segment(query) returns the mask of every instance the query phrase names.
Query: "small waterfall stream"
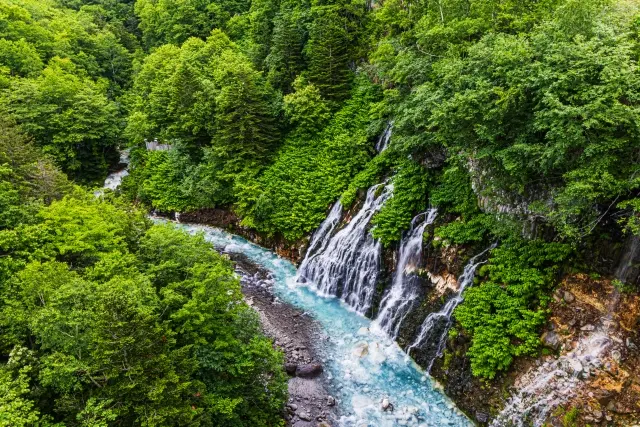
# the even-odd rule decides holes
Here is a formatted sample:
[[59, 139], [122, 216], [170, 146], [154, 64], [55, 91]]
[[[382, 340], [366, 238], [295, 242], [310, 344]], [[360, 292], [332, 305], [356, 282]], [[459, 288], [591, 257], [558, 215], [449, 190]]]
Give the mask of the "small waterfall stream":
[[437, 209], [434, 208], [425, 213], [418, 215], [413, 219], [410, 230], [404, 236], [400, 246], [396, 271], [391, 287], [382, 299], [379, 312], [375, 323], [392, 338], [396, 339], [403, 321], [418, 300], [419, 294], [419, 285], [416, 281], [415, 271], [419, 266], [422, 257], [423, 235], [426, 227], [433, 223], [437, 215]]
[[419, 333], [415, 340], [407, 349], [407, 354], [411, 354], [411, 350], [422, 349], [426, 344], [430, 347], [428, 363], [425, 369], [429, 372], [434, 362], [443, 352], [449, 330], [452, 324], [452, 315], [454, 310], [463, 300], [463, 293], [468, 286], [472, 285], [477, 267], [483, 263], [480, 259], [487, 252], [495, 246], [494, 245], [471, 259], [465, 267], [463, 273], [458, 280], [459, 284], [459, 289], [455, 296], [450, 299], [440, 311], [432, 313], [424, 320]]
[[375, 148], [378, 153], [385, 151], [388, 147], [392, 134], [393, 122], [389, 122], [383, 133], [379, 138], [376, 144]]
[[331, 233], [339, 220], [336, 205], [329, 216], [316, 232], [312, 240], [312, 247], [316, 249], [315, 253], [308, 252], [299, 269], [299, 282], [313, 284], [320, 294], [327, 296], [338, 296], [359, 313], [366, 313], [371, 307], [380, 268], [381, 244], [371, 236], [369, 226], [371, 219], [392, 195], [393, 185], [386, 185], [380, 190], [381, 184], [369, 188], [363, 206], [345, 227], [333, 235]]

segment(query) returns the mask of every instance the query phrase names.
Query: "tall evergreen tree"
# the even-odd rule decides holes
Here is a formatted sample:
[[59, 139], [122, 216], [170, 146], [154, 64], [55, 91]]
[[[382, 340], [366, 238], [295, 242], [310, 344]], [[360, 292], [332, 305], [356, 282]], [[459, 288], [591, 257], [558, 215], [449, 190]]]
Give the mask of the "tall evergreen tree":
[[291, 92], [292, 84], [296, 77], [302, 70], [305, 64], [303, 56], [303, 51], [306, 35], [304, 24], [308, 15], [307, 10], [287, 4], [280, 11], [274, 19], [274, 26], [270, 52], [266, 59], [266, 63], [268, 70], [268, 77], [269, 81], [274, 87], [278, 87], [285, 92]]
[[339, 12], [339, 8], [332, 6], [313, 7], [312, 13], [313, 20], [310, 26], [309, 34], [310, 38], [305, 50], [309, 64], [308, 71], [308, 78], [321, 92], [326, 99], [333, 101], [340, 101], [347, 98], [353, 73], [350, 68], [349, 48], [352, 41], [348, 29], [348, 22]]

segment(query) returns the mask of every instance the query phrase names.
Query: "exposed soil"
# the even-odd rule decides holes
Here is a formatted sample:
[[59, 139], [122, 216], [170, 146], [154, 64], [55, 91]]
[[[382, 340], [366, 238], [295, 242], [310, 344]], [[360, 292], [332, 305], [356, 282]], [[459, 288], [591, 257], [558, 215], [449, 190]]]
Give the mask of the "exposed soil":
[[[285, 368], [291, 375], [288, 385], [289, 397], [285, 415], [287, 426], [298, 427], [311, 427], [336, 425], [337, 410], [334, 400], [327, 391], [327, 380], [325, 374], [319, 371], [321, 345], [325, 338], [318, 325], [313, 319], [298, 309], [278, 299], [273, 293], [273, 281], [269, 272], [255, 265], [241, 255], [234, 254], [230, 257], [236, 262], [236, 269], [241, 276], [242, 290], [248, 304], [253, 307], [260, 316], [264, 332], [274, 340], [274, 344], [285, 353]], [[304, 372], [305, 369], [313, 372]]]
[[221, 209], [209, 208], [180, 214], [178, 219], [183, 222], [194, 223], [212, 226], [223, 229], [229, 232], [243, 237], [261, 246], [272, 250], [280, 256], [288, 259], [297, 264], [301, 261], [306, 251], [308, 240], [303, 238], [300, 242], [291, 243], [287, 242], [282, 236], [267, 236], [252, 229], [242, 226], [239, 217], [229, 209]]

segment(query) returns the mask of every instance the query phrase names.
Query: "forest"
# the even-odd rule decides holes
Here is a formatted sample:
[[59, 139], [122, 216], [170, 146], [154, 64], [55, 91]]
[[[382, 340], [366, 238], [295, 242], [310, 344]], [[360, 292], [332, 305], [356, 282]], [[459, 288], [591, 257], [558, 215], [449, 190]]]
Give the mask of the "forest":
[[[190, 236], [168, 225], [155, 225], [145, 216], [151, 211], [168, 214], [221, 208], [238, 216], [242, 227], [293, 246], [307, 241], [338, 199], [346, 210], [359, 205], [367, 188], [385, 181], [393, 186], [393, 195], [372, 218], [372, 234], [386, 250], [396, 249], [415, 215], [437, 206], [440, 218], [433, 231], [432, 250], [451, 248], [477, 253], [497, 242], [455, 312], [454, 334], [462, 334], [470, 343], [466, 353], [474, 377], [488, 382], [509, 371], [520, 357], [535, 357], [544, 351], [540, 336], [549, 319], [553, 291], [563, 275], [613, 276], [613, 268], [602, 260], [640, 232], [640, 2], [625, 0], [0, 0], [0, 426], [89, 426], [125, 425], [280, 426], [287, 392], [283, 355], [261, 331], [258, 317], [244, 301], [230, 260], [214, 251], [201, 235]], [[130, 150], [129, 173], [118, 190], [94, 196], [109, 172], [116, 170], [122, 150]], [[619, 292], [636, 295], [640, 290], [638, 277], [613, 279]], [[375, 149], [384, 132], [392, 135], [388, 149]]]

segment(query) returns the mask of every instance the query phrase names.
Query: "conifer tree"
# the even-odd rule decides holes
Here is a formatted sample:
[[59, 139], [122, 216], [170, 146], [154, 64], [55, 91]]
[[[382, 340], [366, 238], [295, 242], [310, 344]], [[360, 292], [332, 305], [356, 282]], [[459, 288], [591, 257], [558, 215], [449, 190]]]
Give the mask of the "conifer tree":
[[266, 60], [269, 81], [273, 86], [281, 89], [285, 92], [291, 92], [292, 84], [296, 77], [304, 67], [304, 59], [302, 53], [305, 42], [305, 33], [304, 22], [307, 16], [307, 11], [300, 8], [289, 5], [285, 5], [276, 16], [274, 20], [274, 24], [273, 35], [271, 43], [271, 50]]
[[310, 26], [310, 39], [305, 49], [308, 61], [308, 78], [321, 92], [326, 99], [333, 101], [339, 101], [344, 99], [348, 96], [352, 74], [350, 67], [349, 47], [351, 43], [351, 38], [348, 32], [348, 22], [339, 12], [338, 8], [331, 6], [312, 8], [313, 21]]

